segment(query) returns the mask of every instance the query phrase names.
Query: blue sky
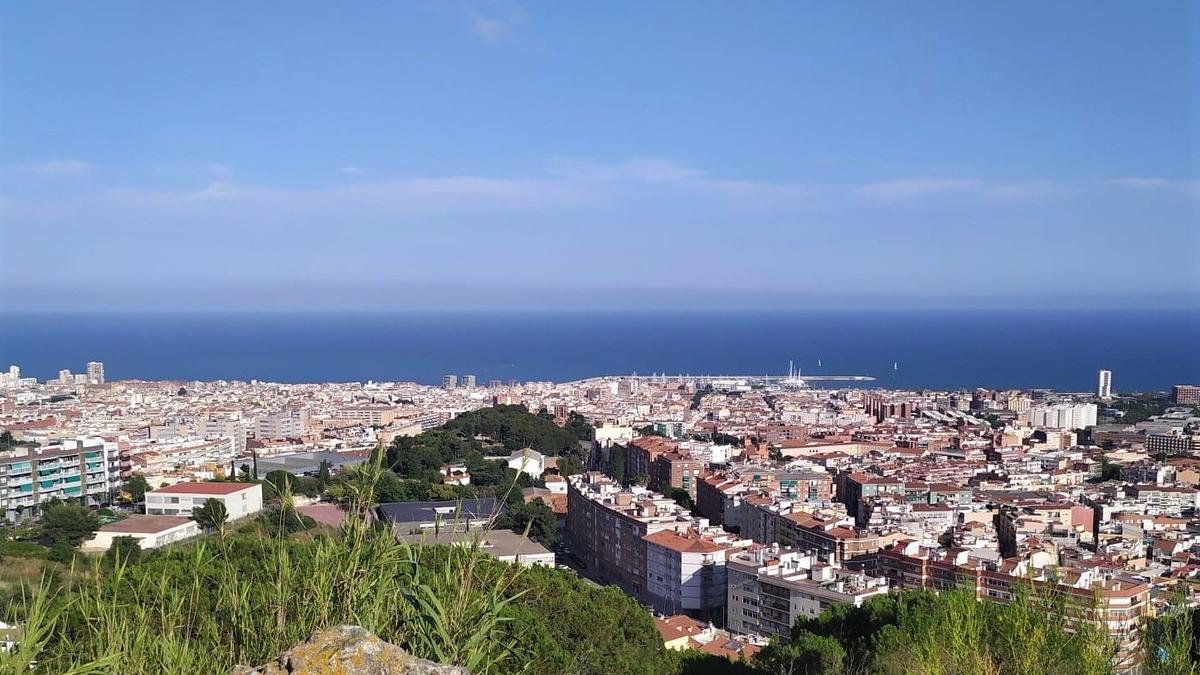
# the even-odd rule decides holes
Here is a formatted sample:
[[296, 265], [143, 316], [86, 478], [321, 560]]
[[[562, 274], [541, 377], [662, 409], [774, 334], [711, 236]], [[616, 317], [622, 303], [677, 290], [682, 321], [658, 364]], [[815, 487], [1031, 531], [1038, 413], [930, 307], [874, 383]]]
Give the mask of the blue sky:
[[0, 304], [16, 309], [574, 307], [1038, 306], [1195, 304], [1200, 291], [1200, 12], [1194, 2], [707, 3], [424, 2], [406, 3], [3, 3], [0, 7]]

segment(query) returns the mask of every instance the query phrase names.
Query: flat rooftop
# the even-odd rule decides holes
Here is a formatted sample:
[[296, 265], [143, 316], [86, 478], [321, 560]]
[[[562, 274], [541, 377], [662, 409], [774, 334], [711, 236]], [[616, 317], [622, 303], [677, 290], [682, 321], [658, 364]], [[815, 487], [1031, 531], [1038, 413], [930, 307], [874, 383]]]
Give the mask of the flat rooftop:
[[128, 534], [156, 534], [188, 523], [191, 519], [186, 517], [178, 516], [152, 515], [131, 515], [121, 520], [101, 526], [98, 531], [109, 533]]

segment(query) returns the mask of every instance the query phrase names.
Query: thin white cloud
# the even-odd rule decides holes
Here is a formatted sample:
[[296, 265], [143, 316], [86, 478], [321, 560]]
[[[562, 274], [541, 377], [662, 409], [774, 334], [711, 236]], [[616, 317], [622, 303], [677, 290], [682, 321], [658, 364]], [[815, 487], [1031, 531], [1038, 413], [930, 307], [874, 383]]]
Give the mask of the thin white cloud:
[[601, 164], [573, 161], [558, 161], [551, 171], [552, 175], [584, 184], [638, 185], [644, 189], [665, 188], [690, 191], [700, 194], [711, 194], [723, 198], [727, 203], [759, 210], [766, 208], [786, 208], [800, 205], [829, 188], [826, 184], [797, 182], [773, 182], [716, 178], [707, 172], [685, 163], [664, 159], [642, 157], [615, 164]]
[[870, 199], [887, 201], [908, 199], [933, 194], [969, 190], [984, 187], [984, 181], [974, 178], [908, 178], [872, 183], [860, 186], [855, 190], [858, 195]]
[[1015, 202], [1030, 201], [1052, 196], [1064, 192], [1064, 187], [1049, 181], [1030, 181], [1025, 182], [998, 184], [989, 184], [981, 187], [980, 192], [983, 196], [993, 200]]
[[707, 174], [703, 171], [676, 161], [652, 158], [635, 158], [616, 164], [604, 164], [575, 161], [558, 161], [551, 170], [551, 174], [567, 179], [586, 181], [627, 181], [657, 183], [681, 182], [701, 179]]
[[72, 177], [85, 175], [91, 171], [92, 165], [86, 161], [78, 160], [50, 160], [34, 164], [29, 166], [30, 172], [40, 176], [53, 177]]
[[1172, 192], [1200, 198], [1200, 181], [1192, 180], [1175, 180], [1158, 177], [1126, 177], [1107, 180], [1108, 185], [1126, 189], [1142, 191], [1157, 191]]
[[221, 163], [211, 163], [207, 165], [209, 172], [217, 179], [227, 179], [233, 174], [234, 170], [231, 166]]
[[360, 175], [366, 172], [362, 167], [354, 165], [346, 165], [344, 166], [338, 167], [337, 171], [344, 174], [355, 175]]
[[526, 21], [527, 15], [524, 9], [515, 3], [502, 0], [493, 0], [486, 2], [475, 2], [467, 1], [459, 3], [460, 11], [467, 18], [471, 32], [490, 44], [500, 44], [507, 41], [512, 35], [515, 29]]

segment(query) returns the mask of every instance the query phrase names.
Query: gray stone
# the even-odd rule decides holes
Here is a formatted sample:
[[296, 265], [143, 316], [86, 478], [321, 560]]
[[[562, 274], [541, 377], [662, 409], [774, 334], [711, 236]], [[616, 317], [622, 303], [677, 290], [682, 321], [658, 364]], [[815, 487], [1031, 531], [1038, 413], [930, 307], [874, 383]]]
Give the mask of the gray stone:
[[315, 632], [308, 641], [293, 648], [272, 662], [257, 668], [238, 666], [229, 675], [470, 675], [466, 669], [454, 666], [445, 666], [415, 657], [398, 647], [382, 640], [363, 628], [356, 626], [339, 626]]

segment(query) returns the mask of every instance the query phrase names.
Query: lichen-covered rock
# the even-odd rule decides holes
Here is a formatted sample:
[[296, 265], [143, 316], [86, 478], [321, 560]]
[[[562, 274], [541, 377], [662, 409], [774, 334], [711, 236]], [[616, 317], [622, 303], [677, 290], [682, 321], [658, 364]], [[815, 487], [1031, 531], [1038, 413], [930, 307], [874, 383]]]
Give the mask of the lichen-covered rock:
[[316, 632], [308, 641], [295, 647], [279, 657], [276, 661], [257, 668], [242, 666], [235, 668], [230, 675], [283, 675], [287, 674], [310, 675], [469, 675], [468, 671], [459, 667], [441, 665], [412, 656], [402, 649], [380, 639], [368, 631], [358, 626], [340, 626]]

